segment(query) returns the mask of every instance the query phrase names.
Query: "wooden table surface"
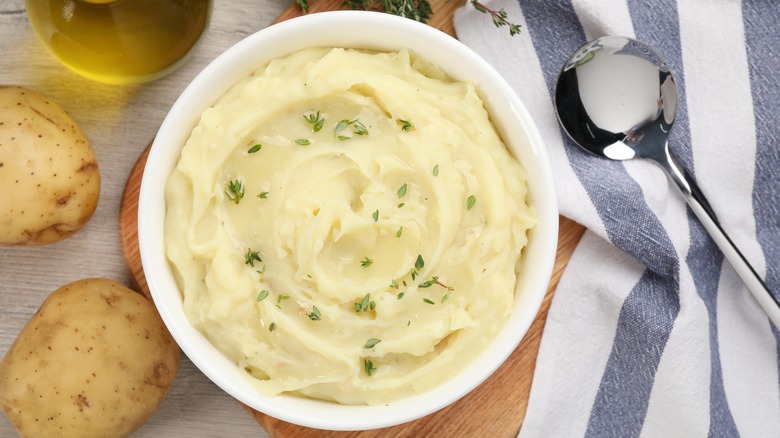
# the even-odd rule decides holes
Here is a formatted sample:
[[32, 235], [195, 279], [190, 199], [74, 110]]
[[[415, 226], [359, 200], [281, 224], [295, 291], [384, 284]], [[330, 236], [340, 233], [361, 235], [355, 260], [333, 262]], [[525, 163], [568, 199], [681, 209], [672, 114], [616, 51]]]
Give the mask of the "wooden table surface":
[[[48, 246], [23, 248], [0, 248], [0, 355], [4, 355], [21, 329], [51, 291], [71, 281], [91, 277], [107, 277], [133, 287], [133, 274], [125, 263], [119, 229], [121, 206], [125, 185], [136, 161], [154, 135], [167, 111], [188, 82], [214, 57], [244, 37], [276, 21], [292, 17], [298, 13], [287, 0], [216, 0], [210, 24], [200, 44], [182, 67], [171, 75], [154, 82], [138, 86], [112, 86], [99, 84], [80, 77], [60, 65], [37, 40], [27, 21], [23, 0], [0, 0], [0, 51], [4, 55], [0, 67], [0, 83], [26, 86], [49, 96], [75, 118], [90, 139], [98, 157], [102, 179], [100, 200], [96, 213], [84, 229], [69, 239]], [[186, 357], [182, 355], [182, 366], [174, 384], [159, 410], [133, 437], [250, 437], [322, 436], [245, 410], [200, 373]], [[562, 218], [560, 251], [555, 273], [542, 310], [526, 338], [513, 356], [524, 368], [524, 372], [511, 374], [511, 379], [520, 378], [522, 383], [514, 404], [505, 407], [505, 415], [516, 417], [519, 425], [524, 414], [536, 352], [547, 309], [561, 271], [582, 233], [582, 227]], [[451, 13], [463, 0], [441, 1], [441, 8], [435, 7], [431, 24], [452, 34]], [[340, 0], [310, 0], [312, 11], [333, 8]], [[0, 437], [14, 436], [13, 428], [5, 417], [0, 414]], [[462, 436], [482, 434], [489, 429], [462, 429]], [[406, 433], [438, 432], [442, 430], [417, 427]], [[477, 397], [477, 403], [490, 402], [482, 398], [490, 396], [476, 392], [469, 397]]]

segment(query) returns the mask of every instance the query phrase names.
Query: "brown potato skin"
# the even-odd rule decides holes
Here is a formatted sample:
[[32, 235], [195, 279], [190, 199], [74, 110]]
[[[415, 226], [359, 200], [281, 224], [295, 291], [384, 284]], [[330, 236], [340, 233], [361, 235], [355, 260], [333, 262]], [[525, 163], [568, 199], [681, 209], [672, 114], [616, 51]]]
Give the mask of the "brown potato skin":
[[76, 281], [54, 291], [27, 324], [0, 363], [0, 405], [21, 437], [124, 437], [139, 428], [156, 410], [173, 382], [179, 367], [180, 350], [161, 320], [153, 304], [140, 295], [113, 280], [96, 278]]
[[58, 105], [35, 91], [15, 86], [0, 86], [0, 188], [0, 246], [37, 245], [59, 241], [78, 231], [91, 217], [97, 205], [100, 191], [100, 175], [94, 150], [78, 124]]

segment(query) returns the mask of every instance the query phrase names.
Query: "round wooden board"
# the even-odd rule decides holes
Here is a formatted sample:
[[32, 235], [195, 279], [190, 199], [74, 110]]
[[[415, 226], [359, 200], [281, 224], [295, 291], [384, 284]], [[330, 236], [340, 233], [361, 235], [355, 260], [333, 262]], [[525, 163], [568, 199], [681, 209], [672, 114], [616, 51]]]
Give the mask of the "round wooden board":
[[[311, 429], [284, 422], [251, 409], [237, 402], [237, 406], [244, 406], [274, 438], [330, 437], [386, 437], [451, 436], [456, 437], [487, 436], [499, 438], [516, 436], [523, 422], [542, 331], [553, 294], [564, 268], [584, 231], [582, 226], [561, 216], [560, 220], [558, 250], [552, 279], [538, 315], [521, 343], [509, 358], [488, 380], [457, 402], [437, 412], [415, 421], [394, 427], [367, 431], [341, 432]], [[138, 243], [137, 223], [139, 190], [149, 150], [148, 146], [138, 159], [127, 180], [120, 209], [119, 232], [124, 257], [138, 290], [151, 299], [142, 267]], [[429, 24], [453, 35], [452, 14], [466, 0], [431, 0], [434, 14]], [[312, 2], [311, 12], [339, 9], [342, 0], [319, 0]], [[276, 22], [301, 15], [294, 2], [281, 14]]]

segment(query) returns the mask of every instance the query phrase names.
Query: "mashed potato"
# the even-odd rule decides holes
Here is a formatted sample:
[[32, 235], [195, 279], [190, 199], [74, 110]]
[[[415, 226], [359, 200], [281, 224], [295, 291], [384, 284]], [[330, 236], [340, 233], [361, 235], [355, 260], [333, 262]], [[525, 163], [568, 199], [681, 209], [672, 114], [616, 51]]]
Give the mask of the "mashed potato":
[[507, 320], [513, 304], [517, 265], [536, 216], [526, 202], [526, 173], [501, 142], [473, 85], [451, 80], [440, 69], [406, 51], [383, 53], [338, 49], [308, 49], [274, 62], [237, 84], [204, 113], [187, 142], [166, 187], [165, 247], [184, 297], [184, 306], [189, 320], [246, 373], [258, 390], [266, 394], [290, 393], [347, 404], [383, 404], [433, 388], [458, 372], [486, 347]]

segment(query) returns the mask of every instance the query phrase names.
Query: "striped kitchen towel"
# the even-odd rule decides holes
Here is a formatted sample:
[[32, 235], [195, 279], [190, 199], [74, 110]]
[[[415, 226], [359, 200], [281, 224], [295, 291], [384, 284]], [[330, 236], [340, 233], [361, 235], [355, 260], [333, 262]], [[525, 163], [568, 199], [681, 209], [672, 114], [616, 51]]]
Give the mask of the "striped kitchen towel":
[[557, 288], [544, 330], [525, 421], [519, 437], [700, 437], [711, 436], [780, 437], [780, 336], [660, 168], [647, 161], [613, 162], [586, 154], [568, 140], [558, 126], [550, 94], [557, 74], [568, 56], [587, 41], [605, 35], [629, 36], [652, 45], [665, 58], [675, 76], [680, 101], [669, 145], [708, 198], [721, 223], [776, 296], [780, 296], [780, 1], [770, 0], [488, 0], [483, 3], [493, 10], [505, 9], [510, 20], [522, 26], [521, 34], [511, 37], [507, 28], [493, 29], [489, 17], [467, 4], [455, 13], [457, 37], [492, 63], [511, 83], [532, 114], [547, 144], [555, 174], [561, 213], [588, 227]]

